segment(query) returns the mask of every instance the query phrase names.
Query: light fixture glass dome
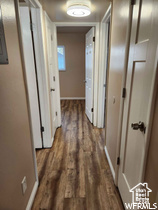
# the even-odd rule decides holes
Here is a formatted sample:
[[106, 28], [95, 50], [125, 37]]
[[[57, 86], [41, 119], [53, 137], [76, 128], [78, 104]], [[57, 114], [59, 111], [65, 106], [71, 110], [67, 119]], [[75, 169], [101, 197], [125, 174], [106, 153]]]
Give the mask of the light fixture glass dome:
[[84, 5], [71, 5], [73, 6], [69, 6], [67, 10], [67, 14], [71, 16], [78, 17], [83, 17], [87, 16], [91, 14], [91, 11], [89, 7]]

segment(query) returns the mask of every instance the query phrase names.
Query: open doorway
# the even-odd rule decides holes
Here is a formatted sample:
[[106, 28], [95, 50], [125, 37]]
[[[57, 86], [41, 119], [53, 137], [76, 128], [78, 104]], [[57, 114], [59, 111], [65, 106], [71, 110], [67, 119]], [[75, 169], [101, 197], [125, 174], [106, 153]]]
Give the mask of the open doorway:
[[93, 110], [94, 96], [93, 98], [94, 92], [94, 82], [93, 78], [94, 76], [95, 44], [95, 28], [91, 26], [75, 26], [77, 27], [71, 26], [66, 27], [57, 27], [57, 38], [58, 64], [60, 83], [60, 94], [61, 100], [85, 100], [85, 112], [87, 116], [91, 123], [93, 123]]

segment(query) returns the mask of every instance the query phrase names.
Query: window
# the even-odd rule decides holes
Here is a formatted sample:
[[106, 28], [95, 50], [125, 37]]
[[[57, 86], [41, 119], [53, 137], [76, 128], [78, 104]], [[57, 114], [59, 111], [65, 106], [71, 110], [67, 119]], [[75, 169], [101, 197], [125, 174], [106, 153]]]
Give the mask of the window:
[[65, 63], [65, 47], [63, 46], [58, 46], [57, 50], [58, 52], [58, 67], [60, 71], [65, 71], [66, 70]]

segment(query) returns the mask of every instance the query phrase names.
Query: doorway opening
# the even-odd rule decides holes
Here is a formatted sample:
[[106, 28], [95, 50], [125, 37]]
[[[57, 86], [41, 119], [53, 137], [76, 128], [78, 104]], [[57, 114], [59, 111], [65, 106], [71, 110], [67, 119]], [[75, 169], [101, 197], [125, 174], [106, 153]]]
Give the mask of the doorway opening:
[[87, 116], [91, 123], [93, 122], [93, 115], [92, 111], [93, 107], [93, 90], [94, 60], [94, 27], [88, 27], [90, 26], [82, 27], [74, 27], [68, 26], [70, 27], [57, 27], [57, 42], [58, 64], [60, 84], [60, 96], [61, 100], [85, 100], [86, 107], [85, 111]]
[[96, 57], [96, 47], [95, 38], [97, 30], [96, 29], [96, 24], [80, 24], [78, 25], [74, 23], [74, 25], [70, 24], [56, 25], [57, 43], [58, 67], [59, 71], [60, 85], [60, 100], [85, 100], [85, 111], [88, 118], [93, 125], [96, 125], [96, 105], [97, 103], [95, 99], [96, 95], [95, 79], [96, 71], [96, 62], [94, 62]]

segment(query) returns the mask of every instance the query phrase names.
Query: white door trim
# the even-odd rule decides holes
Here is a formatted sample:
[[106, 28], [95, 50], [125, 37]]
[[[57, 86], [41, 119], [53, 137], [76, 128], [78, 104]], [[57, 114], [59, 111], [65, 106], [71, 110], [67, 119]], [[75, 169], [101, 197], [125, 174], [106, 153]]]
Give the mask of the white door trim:
[[98, 91], [98, 116], [97, 125], [99, 128], [103, 128], [104, 126], [105, 110], [105, 91], [104, 82], [106, 82], [106, 75], [107, 69], [106, 67], [108, 63], [108, 60], [104, 58], [107, 58], [108, 50], [107, 46], [108, 34], [108, 24], [110, 20], [111, 16], [111, 5], [110, 5], [103, 18], [101, 22], [100, 29], [100, 51], [99, 74]]
[[[99, 63], [99, 42], [100, 30], [99, 32], [100, 26], [98, 22], [65, 22], [54, 22], [54, 28], [55, 26], [54, 34], [55, 32], [54, 36], [56, 45], [57, 47], [57, 37], [56, 28], [58, 27], [75, 26], [90, 26], [95, 27], [95, 58], [94, 75], [94, 108], [93, 125], [96, 126], [97, 126], [97, 122], [98, 106], [98, 81]], [[53, 62], [57, 62], [57, 56], [56, 54], [55, 61]], [[58, 65], [56, 65], [56, 71], [58, 71]]]

